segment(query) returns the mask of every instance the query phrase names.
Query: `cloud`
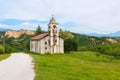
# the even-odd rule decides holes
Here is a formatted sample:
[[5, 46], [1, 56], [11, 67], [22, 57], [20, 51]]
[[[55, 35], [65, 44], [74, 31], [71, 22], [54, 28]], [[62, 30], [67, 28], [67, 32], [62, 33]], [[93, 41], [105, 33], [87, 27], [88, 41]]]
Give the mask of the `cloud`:
[[[35, 23], [23, 22], [23, 23], [16, 25], [5, 25], [1, 24], [0, 27], [0, 28], [4, 28], [14, 30], [24, 29], [27, 30], [36, 30], [36, 29], [38, 25], [39, 24]], [[47, 25], [43, 23], [40, 24], [42, 25], [40, 25], [42, 29], [43, 30], [47, 31]]]
[[[53, 13], [58, 23], [61, 24], [62, 28], [65, 29], [80, 33], [91, 33], [95, 32], [100, 33], [109, 33], [113, 32], [118, 31], [120, 30], [120, 8], [119, 10], [120, 4], [120, 0], [81, 0], [0, 0], [0, 6], [1, 4], [0, 11], [0, 20], [7, 19], [9, 19], [22, 20], [23, 22], [18, 23], [12, 26], [18, 25], [18, 26], [23, 23], [27, 23], [27, 22], [32, 25], [33, 24], [37, 24], [42, 22], [40, 21], [44, 21], [44, 26], [46, 26]], [[1, 25], [6, 25], [11, 26], [8, 22]], [[35, 21], [34, 20], [39, 22], [36, 23], [33, 23]], [[34, 27], [30, 27], [31, 29]], [[33, 20], [33, 22], [31, 21]]]

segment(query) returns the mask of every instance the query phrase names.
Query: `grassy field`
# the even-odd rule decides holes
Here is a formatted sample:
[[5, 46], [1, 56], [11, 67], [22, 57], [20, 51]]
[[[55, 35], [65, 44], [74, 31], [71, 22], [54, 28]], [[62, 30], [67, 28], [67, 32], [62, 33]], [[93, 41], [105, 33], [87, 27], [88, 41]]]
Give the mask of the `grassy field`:
[[47, 55], [31, 54], [33, 56], [35, 64], [35, 68], [36, 74], [35, 80], [120, 80], [120, 60], [115, 60], [111, 57], [103, 55], [98, 56], [98, 57], [96, 56], [97, 52], [75, 52], [73, 53], [67, 54], [63, 54]]
[[0, 61], [10, 56], [10, 54], [0, 54]]

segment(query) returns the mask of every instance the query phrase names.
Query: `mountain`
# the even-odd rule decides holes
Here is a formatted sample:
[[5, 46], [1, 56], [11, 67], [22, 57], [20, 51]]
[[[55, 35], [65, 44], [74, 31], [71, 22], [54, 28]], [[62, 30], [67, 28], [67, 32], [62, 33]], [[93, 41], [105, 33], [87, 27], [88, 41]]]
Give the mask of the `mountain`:
[[117, 32], [106, 34], [104, 34], [92, 33], [86, 35], [92, 36], [103, 37], [120, 37], [120, 31], [117, 31]]
[[106, 34], [102, 34], [94, 33], [90, 33], [86, 35], [90, 36], [94, 36], [99, 37], [106, 36]]
[[120, 31], [117, 32], [108, 34], [108, 36], [113, 37], [120, 37]]
[[4, 28], [0, 28], [0, 31], [5, 31], [9, 29]]
[[24, 30], [23, 29], [19, 30], [15, 31], [17, 30], [7, 30], [5, 33], [6, 36], [11, 37], [17, 38], [21, 35], [24, 34], [31, 35], [35, 34], [35, 31], [31, 30]]

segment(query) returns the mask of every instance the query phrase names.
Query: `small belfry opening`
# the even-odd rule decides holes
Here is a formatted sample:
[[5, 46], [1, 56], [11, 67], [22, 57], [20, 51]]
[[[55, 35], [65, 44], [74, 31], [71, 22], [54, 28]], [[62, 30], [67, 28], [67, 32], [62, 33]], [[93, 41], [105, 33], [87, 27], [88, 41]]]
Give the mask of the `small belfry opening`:
[[56, 27], [54, 24], [53, 28], [55, 29]]

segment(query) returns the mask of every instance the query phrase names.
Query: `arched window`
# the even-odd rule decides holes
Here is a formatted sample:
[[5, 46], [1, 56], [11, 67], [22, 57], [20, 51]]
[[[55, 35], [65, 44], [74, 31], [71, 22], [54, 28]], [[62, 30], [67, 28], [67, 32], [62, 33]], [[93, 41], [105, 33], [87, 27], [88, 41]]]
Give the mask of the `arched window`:
[[54, 40], [54, 43], [58, 42], [57, 41], [56, 37]]
[[47, 47], [44, 48], [47, 50]]
[[51, 28], [51, 26], [48, 26], [48, 28]]
[[50, 39], [48, 42], [50, 46]]
[[45, 45], [47, 45], [47, 41], [45, 41]]
[[53, 34], [55, 32], [54, 28], [53, 30]]
[[47, 32], [50, 34], [50, 31]]

